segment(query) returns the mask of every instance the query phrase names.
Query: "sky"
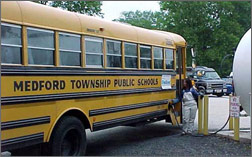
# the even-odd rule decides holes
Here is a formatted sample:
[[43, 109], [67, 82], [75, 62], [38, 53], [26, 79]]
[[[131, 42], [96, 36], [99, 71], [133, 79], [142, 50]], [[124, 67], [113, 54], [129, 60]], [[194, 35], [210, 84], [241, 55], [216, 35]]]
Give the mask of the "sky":
[[103, 1], [102, 9], [102, 13], [104, 13], [104, 19], [111, 20], [116, 19], [120, 17], [120, 13], [124, 11], [134, 11], [138, 10], [142, 11], [146, 10], [149, 11], [149, 10], [154, 11], [159, 11], [160, 9], [158, 1]]

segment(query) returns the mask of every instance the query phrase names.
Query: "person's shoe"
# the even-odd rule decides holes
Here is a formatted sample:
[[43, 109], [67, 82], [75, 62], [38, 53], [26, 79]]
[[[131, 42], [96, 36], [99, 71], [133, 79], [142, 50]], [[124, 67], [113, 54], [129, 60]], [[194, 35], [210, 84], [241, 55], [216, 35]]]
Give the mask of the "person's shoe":
[[185, 133], [188, 135], [192, 135], [192, 133], [190, 132]]
[[186, 135], [186, 132], [183, 132], [179, 135], [183, 136]]

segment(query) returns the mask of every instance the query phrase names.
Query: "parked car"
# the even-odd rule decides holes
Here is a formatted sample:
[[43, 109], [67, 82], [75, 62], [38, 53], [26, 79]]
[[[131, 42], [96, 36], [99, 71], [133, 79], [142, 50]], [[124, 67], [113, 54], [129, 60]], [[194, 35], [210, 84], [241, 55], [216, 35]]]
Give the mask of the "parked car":
[[196, 87], [200, 93], [205, 94], [211, 94], [216, 95], [219, 97], [223, 96], [227, 91], [226, 84], [226, 82], [221, 79], [218, 74], [214, 69], [203, 66], [197, 66], [193, 71], [192, 75], [189, 77], [193, 78]]
[[226, 83], [227, 93], [226, 91], [225, 95], [229, 95], [233, 93], [233, 81], [232, 77], [226, 77], [221, 79], [224, 80]]
[[187, 78], [188, 78], [192, 77], [193, 73], [194, 72], [192, 67], [186, 67], [186, 74]]

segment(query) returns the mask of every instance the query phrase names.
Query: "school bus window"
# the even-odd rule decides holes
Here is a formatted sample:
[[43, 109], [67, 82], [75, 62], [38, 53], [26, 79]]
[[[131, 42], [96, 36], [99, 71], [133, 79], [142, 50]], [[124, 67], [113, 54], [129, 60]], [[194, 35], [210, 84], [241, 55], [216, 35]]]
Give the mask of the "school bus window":
[[162, 51], [163, 49], [158, 47], [154, 47], [153, 51], [154, 49], [154, 69], [163, 69], [163, 55]]
[[28, 44], [28, 62], [29, 64], [46, 65], [53, 65], [54, 63], [54, 49], [55, 51], [54, 44], [54, 32], [52, 31], [40, 29], [30, 28], [31, 27], [27, 28]]
[[149, 46], [145, 46], [141, 45], [140, 48], [140, 67], [143, 68], [150, 69], [151, 67], [151, 47]]
[[[176, 52], [176, 70], [178, 73], [178, 68], [180, 64], [181, 70], [182, 74], [183, 72], [184, 64], [182, 64], [183, 60], [183, 53], [181, 53], [181, 49], [179, 47]], [[180, 58], [179, 56], [180, 54]]]
[[21, 26], [17, 25], [8, 24], [6, 23], [2, 23], [1, 26], [1, 61], [2, 63], [13, 64], [21, 64], [21, 55], [22, 50], [21, 31]]
[[96, 67], [103, 67], [103, 42], [102, 38], [90, 37], [85, 37], [85, 46], [86, 60], [86, 64], [87, 66]]
[[124, 49], [125, 53], [125, 67], [128, 68], [137, 68], [137, 45], [132, 43], [126, 43], [126, 41], [124, 45], [125, 51]]
[[166, 69], [173, 69], [174, 67], [174, 62], [173, 53], [173, 49], [165, 49], [165, 59]]
[[78, 35], [71, 34], [65, 33], [59, 33], [59, 40], [60, 58], [60, 65], [75, 66], [80, 66], [81, 64], [81, 54], [80, 37], [82, 36]]
[[122, 57], [121, 52], [121, 42], [119, 41], [108, 40], [106, 41], [107, 45], [107, 54], [106, 52], [107, 56], [107, 67], [119, 67], [123, 66], [120, 64], [122, 63], [121, 61]]

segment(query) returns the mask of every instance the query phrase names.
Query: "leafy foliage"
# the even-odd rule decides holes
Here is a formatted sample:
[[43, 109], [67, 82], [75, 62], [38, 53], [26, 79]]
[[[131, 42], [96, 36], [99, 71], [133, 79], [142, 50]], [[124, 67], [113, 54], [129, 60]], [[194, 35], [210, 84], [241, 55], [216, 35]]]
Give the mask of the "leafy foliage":
[[61, 8], [69, 11], [76, 12], [83, 14], [92, 15], [90, 16], [96, 15], [102, 17], [103, 17], [103, 13], [101, 11], [102, 2], [100, 1], [34, 1], [34, 2], [46, 5], [49, 5], [57, 8]]
[[144, 11], [142, 12], [138, 10], [134, 12], [132, 11], [126, 12], [122, 12], [120, 17], [118, 18], [120, 19], [116, 19], [113, 21], [117, 21], [131, 24], [132, 25], [149, 29], [161, 29], [163, 23], [159, 21], [161, 16], [160, 14], [161, 14], [160, 12]]
[[33, 1], [33, 2], [45, 5], [47, 5], [49, 1]]
[[[161, 10], [166, 19], [169, 20], [164, 30], [168, 31], [172, 31], [182, 35], [192, 47], [196, 50], [198, 54], [197, 59], [197, 64], [206, 66], [211, 67], [215, 69], [220, 73], [220, 66], [223, 58], [228, 54], [234, 53], [233, 49], [236, 47], [240, 39], [247, 30], [251, 27], [250, 24], [251, 15], [250, 12], [250, 2], [160, 2]], [[225, 76], [231, 72], [232, 68], [231, 56], [226, 59], [224, 64], [221, 75]]]
[[[231, 55], [224, 60], [223, 59], [228, 54], [233, 54], [234, 50], [237, 46], [240, 39], [251, 26], [251, 16], [250, 12], [251, 2], [233, 2], [229, 1], [219, 2], [209, 2], [205, 1], [197, 2], [187, 2], [165, 1], [160, 1], [160, 12], [143, 11], [129, 12], [123, 12], [120, 18], [115, 21], [130, 23], [129, 24], [150, 29], [156, 29], [178, 33], [185, 38], [188, 44], [187, 55], [187, 62], [189, 67], [191, 62], [190, 48], [193, 47], [197, 54], [196, 60], [198, 65], [200, 65], [214, 68], [220, 75], [224, 76], [229, 75], [232, 69], [232, 59]], [[220, 68], [222, 60], [223, 60], [223, 66], [222, 71]]]

